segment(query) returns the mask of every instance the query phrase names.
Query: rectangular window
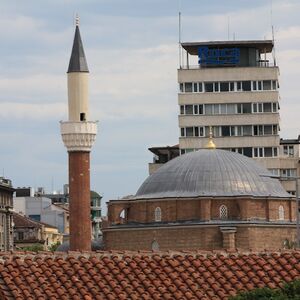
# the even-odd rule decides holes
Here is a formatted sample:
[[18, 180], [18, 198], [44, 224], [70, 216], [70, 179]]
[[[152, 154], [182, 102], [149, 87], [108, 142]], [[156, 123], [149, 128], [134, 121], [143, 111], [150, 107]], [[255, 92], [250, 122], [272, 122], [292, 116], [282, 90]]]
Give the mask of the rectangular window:
[[251, 103], [244, 103], [243, 106], [243, 113], [246, 114], [251, 113]]
[[242, 91], [242, 83], [243, 82], [239, 81], [237, 83], [236, 81], [237, 91]]
[[242, 104], [237, 104], [237, 113], [240, 114], [242, 113]]
[[198, 137], [199, 135], [199, 128], [198, 127], [194, 127], [195, 136]]
[[264, 125], [264, 135], [272, 135], [273, 131], [272, 125]]
[[273, 135], [277, 135], [278, 133], [278, 126], [277, 125], [273, 125]]
[[192, 83], [190, 82], [186, 82], [185, 85], [185, 91], [186, 93], [191, 92], [192, 92]]
[[277, 90], [277, 82], [278, 81], [274, 80], [272, 82], [272, 90]]
[[211, 82], [206, 82], [205, 84], [204, 82], [205, 92], [213, 92], [213, 83]]
[[230, 127], [228, 126], [222, 126], [221, 129], [222, 133], [220, 134], [223, 136], [230, 136]]
[[199, 136], [202, 137], [204, 136], [204, 127], [199, 127]]
[[285, 145], [283, 148], [283, 154], [286, 155], [290, 156], [294, 156], [294, 148], [293, 146]]
[[185, 108], [185, 114], [188, 115], [192, 115], [193, 113], [193, 105], [186, 105]]
[[197, 115], [199, 114], [199, 109], [198, 111], [199, 106], [197, 105], [192, 106], [194, 107], [194, 114]]
[[220, 108], [219, 104], [215, 104], [213, 105], [214, 107], [214, 114], [217, 115], [215, 114], [220, 114]]
[[185, 128], [181, 128], [181, 137], [185, 137]]
[[235, 114], [236, 112], [236, 104], [227, 104], [227, 114]]
[[252, 126], [250, 125], [247, 125], [243, 126], [243, 136], [252, 136]]
[[263, 103], [263, 108], [264, 112], [271, 112], [271, 103]]
[[226, 104], [220, 104], [221, 111], [219, 112], [222, 114], [226, 114]]
[[279, 169], [271, 168], [272, 169], [268, 169], [272, 175], [279, 176], [279, 172], [280, 174], [279, 170], [280, 171]]
[[229, 90], [229, 82], [220, 82], [220, 91], [223, 92], [228, 92]]
[[250, 157], [252, 157], [252, 148], [250, 147], [246, 147], [244, 148], [243, 149], [243, 155]]
[[184, 84], [182, 83], [180, 83], [180, 93], [183, 93], [184, 91]]
[[257, 113], [257, 103], [254, 103], [252, 104], [253, 108], [253, 113]]
[[263, 83], [263, 90], [271, 90], [271, 80], [264, 80]]
[[274, 113], [278, 111], [277, 108], [277, 103], [272, 103], [272, 112], [274, 112]]
[[191, 127], [186, 127], [186, 137], [193, 137], [194, 135], [194, 130], [193, 129], [195, 128]]
[[260, 90], [261, 92], [262, 88], [262, 83], [263, 82], [259, 81], [257, 83], [257, 90]]
[[204, 111], [203, 108], [203, 104], [200, 104], [199, 107], [199, 114], [202, 115], [203, 115]]
[[243, 91], [251, 91], [251, 81], [243, 81], [242, 83]]
[[234, 82], [231, 82], [229, 83], [230, 91], [234, 91]]
[[267, 157], [272, 157], [273, 155], [272, 147], [265, 147], [264, 150], [264, 156]]
[[184, 115], [184, 105], [180, 105], [180, 114], [183, 115]]
[[256, 91], [257, 89], [257, 82], [255, 81], [252, 82], [253, 91]]
[[205, 115], [212, 115], [212, 105], [210, 104], [205, 104]]
[[198, 92], [198, 83], [195, 83], [194, 81], [193, 86], [193, 92], [196, 93]]
[[216, 82], [214, 84], [214, 92], [219, 92], [219, 84], [220, 83]]
[[278, 156], [278, 148], [277, 147], [273, 147], [273, 156], [276, 157]]
[[235, 126], [231, 126], [230, 129], [230, 136], [235, 136], [236, 134], [236, 127]]
[[198, 88], [199, 92], [203, 92], [202, 82], [198, 82]]

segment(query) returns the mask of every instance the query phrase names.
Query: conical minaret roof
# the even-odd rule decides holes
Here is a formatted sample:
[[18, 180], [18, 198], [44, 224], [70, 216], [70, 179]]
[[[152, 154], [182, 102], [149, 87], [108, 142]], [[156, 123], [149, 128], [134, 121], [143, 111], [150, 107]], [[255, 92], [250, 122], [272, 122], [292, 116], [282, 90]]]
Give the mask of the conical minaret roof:
[[77, 24], [76, 27], [75, 34], [74, 38], [71, 56], [67, 73], [74, 72], [89, 72], [87, 63], [84, 51], [83, 45], [80, 34], [79, 26]]

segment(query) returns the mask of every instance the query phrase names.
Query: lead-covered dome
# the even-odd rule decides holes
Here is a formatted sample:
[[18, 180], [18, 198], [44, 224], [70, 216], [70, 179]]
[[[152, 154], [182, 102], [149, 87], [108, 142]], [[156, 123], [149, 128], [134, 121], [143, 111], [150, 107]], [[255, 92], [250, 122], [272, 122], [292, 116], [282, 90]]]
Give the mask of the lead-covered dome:
[[290, 196], [284, 189], [278, 180], [266, 176], [272, 176], [270, 172], [252, 159], [237, 153], [216, 149], [203, 149], [180, 156], [168, 162], [146, 179], [137, 192], [134, 199], [188, 197], [213, 196], [245, 196], [286, 198]]

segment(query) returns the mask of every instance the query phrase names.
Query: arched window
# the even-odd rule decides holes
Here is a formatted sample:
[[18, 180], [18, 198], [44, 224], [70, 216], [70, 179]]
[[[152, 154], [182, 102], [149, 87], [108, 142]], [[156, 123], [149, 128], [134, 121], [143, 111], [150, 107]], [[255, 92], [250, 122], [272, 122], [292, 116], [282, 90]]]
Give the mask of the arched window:
[[154, 240], [151, 245], [151, 249], [154, 251], [159, 251], [159, 246], [158, 242]]
[[155, 214], [154, 212], [155, 216], [155, 220], [156, 222], [160, 222], [161, 220], [161, 208], [160, 207], [156, 207], [155, 210]]
[[123, 219], [125, 218], [125, 209], [124, 209], [120, 212], [119, 217]]
[[227, 219], [228, 217], [228, 210], [226, 206], [225, 205], [221, 205], [219, 209], [220, 220], [221, 219]]
[[279, 215], [279, 220], [282, 220], [283, 222], [284, 218], [284, 208], [281, 204], [278, 209]]

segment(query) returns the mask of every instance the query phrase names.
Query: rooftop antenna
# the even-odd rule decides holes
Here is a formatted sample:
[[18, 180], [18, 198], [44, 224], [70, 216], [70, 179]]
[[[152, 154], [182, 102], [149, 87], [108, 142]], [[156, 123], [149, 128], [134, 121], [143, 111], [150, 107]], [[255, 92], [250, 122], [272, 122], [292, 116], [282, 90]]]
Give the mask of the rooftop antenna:
[[276, 66], [276, 60], [275, 45], [275, 36], [273, 22], [273, 1], [271, 0], [271, 9], [270, 13], [271, 21], [272, 39], [273, 43], [273, 56], [274, 66]]
[[179, 52], [179, 68], [183, 67], [182, 66], [182, 60], [183, 62], [182, 55], [181, 38], [182, 33], [181, 24], [181, 0], [179, 0], [179, 6], [178, 23], [178, 36]]
[[180, 69], [182, 65], [181, 63], [181, 59], [182, 61], [181, 56], [182, 55], [181, 52], [182, 52], [181, 47], [181, 12], [179, 10], [179, 26], [178, 30], [179, 28], [178, 34], [179, 32], [179, 43], [178, 41], [179, 45], [179, 67]]
[[228, 20], [227, 21], [228, 25], [227, 23], [228, 27], [227, 25], [228, 35], [228, 41], [230, 38], [230, 17], [228, 14]]

